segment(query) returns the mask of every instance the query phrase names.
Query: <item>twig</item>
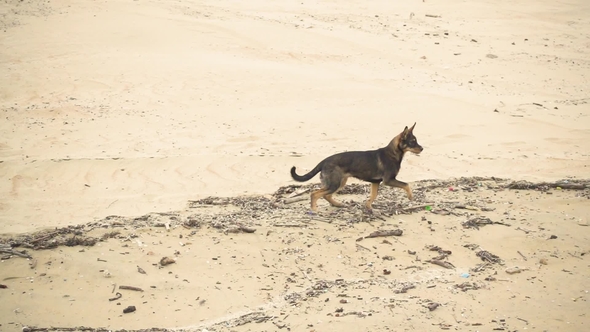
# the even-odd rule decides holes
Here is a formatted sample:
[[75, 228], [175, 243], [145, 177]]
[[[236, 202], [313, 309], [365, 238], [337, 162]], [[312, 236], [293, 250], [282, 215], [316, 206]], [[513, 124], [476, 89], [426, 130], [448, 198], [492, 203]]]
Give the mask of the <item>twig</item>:
[[527, 258], [519, 251], [517, 251], [518, 254], [526, 261], [527, 261]]
[[279, 227], [305, 227], [308, 225], [296, 224], [275, 224], [272, 226]]
[[528, 320], [523, 319], [518, 317], [516, 317], [517, 319], [522, 321], [526, 323], [528, 325], [529, 324]]
[[115, 297], [111, 298], [109, 298], [109, 301], [114, 301], [120, 299], [122, 296], [123, 295], [119, 292], [117, 292]]
[[419, 270], [422, 270], [422, 267], [414, 265], [410, 266], [408, 266], [404, 268], [404, 270], [411, 269], [411, 268], [415, 268]]
[[302, 274], [311, 282], [312, 280], [311, 279], [304, 270], [300, 267], [297, 268], [302, 272]]
[[484, 269], [490, 265], [489, 263], [484, 263], [482, 264], [481, 264], [477, 266], [473, 270], [474, 272], [478, 272]]
[[440, 15], [427, 14], [424, 16], [428, 17], [433, 18], [438, 18], [442, 17]]
[[477, 211], [481, 210], [477, 207], [468, 205], [457, 204], [456, 206], [455, 204], [455, 208], [460, 209], [464, 209], [473, 211]]
[[119, 289], [130, 290], [143, 292], [143, 289], [142, 289], [138, 287], [130, 286], [126, 286], [123, 285], [119, 286]]
[[228, 233], [241, 233], [239, 232], [248, 233], [253, 233], [257, 230], [256, 229], [241, 225], [236, 226], [238, 227], [233, 227], [226, 230], [225, 232]]
[[521, 228], [522, 227], [517, 227], [516, 230], [520, 230], [526, 233], [527, 234], [530, 232], [534, 232], [534, 231], [529, 230]]
[[433, 203], [427, 203], [429, 204], [425, 204], [417, 206], [409, 207], [399, 210], [398, 211], [404, 212], [408, 212], [417, 210], [425, 208], [429, 206], [431, 206], [435, 204]]
[[358, 249], [359, 248], [370, 252], [371, 250], [357, 243], [356, 245]]
[[299, 196], [311, 190], [309, 189], [311, 188], [308, 188], [304, 189], [300, 189], [293, 192], [287, 196], [287, 200], [288, 199]]

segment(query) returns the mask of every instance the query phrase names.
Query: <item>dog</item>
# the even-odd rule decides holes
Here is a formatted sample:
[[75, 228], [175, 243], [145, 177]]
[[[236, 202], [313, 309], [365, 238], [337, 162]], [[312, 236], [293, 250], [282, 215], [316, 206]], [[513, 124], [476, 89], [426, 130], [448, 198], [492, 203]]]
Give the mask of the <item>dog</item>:
[[311, 211], [317, 212], [317, 200], [323, 197], [334, 207], [344, 207], [344, 204], [334, 200], [333, 194], [346, 185], [347, 179], [353, 177], [371, 183], [371, 190], [370, 197], [365, 203], [367, 210], [372, 211], [372, 204], [377, 196], [380, 183], [405, 190], [410, 201], [414, 198], [409, 184], [395, 179], [400, 170], [402, 160], [406, 152], [411, 152], [418, 155], [423, 151], [423, 147], [419, 145], [417, 139], [413, 133], [416, 123], [410, 128], [406, 127], [402, 132], [393, 138], [387, 146], [376, 150], [360, 151], [351, 151], [334, 154], [321, 161], [315, 168], [305, 175], [297, 175], [295, 166], [292, 167], [290, 172], [293, 179], [299, 182], [305, 182], [314, 177], [317, 173], [321, 172], [320, 176], [322, 187], [311, 193]]

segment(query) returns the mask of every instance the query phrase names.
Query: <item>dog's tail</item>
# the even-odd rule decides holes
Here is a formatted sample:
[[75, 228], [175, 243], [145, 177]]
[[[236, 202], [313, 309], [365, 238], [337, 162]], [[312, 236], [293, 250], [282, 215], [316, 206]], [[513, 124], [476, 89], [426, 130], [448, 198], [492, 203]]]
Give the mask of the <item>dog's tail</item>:
[[293, 179], [299, 182], [304, 182], [309, 180], [315, 176], [316, 174], [320, 172], [323, 165], [323, 161], [322, 161], [312, 170], [308, 173], [304, 175], [301, 176], [296, 173], [296, 167], [294, 166], [292, 167], [290, 172]]

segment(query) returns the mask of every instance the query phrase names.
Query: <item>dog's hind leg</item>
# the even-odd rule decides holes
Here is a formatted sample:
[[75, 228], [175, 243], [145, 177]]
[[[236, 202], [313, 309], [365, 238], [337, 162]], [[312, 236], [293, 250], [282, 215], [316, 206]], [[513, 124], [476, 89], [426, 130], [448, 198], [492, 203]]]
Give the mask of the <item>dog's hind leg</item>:
[[311, 193], [311, 210], [315, 212], [316, 210], [317, 212], [317, 202], [319, 198], [323, 197], [327, 194], [328, 190], [325, 188], [321, 188]]
[[376, 198], [378, 194], [379, 183], [371, 183], [371, 191], [369, 199], [366, 201], [365, 205], [368, 210], [372, 210], [372, 204], [373, 202]]
[[340, 188], [344, 178], [342, 173], [337, 169], [332, 168], [322, 169], [321, 179], [323, 186], [319, 189], [315, 191], [311, 194], [311, 208], [313, 211], [317, 211], [317, 200], [323, 197], [333, 206], [343, 206], [342, 204], [333, 200], [332, 195], [334, 193]]
[[333, 199], [333, 194], [345, 186], [347, 181], [348, 177], [343, 177], [338, 188], [334, 193], [326, 194], [324, 197], [332, 206], [337, 207], [342, 207], [346, 206], [344, 204]]

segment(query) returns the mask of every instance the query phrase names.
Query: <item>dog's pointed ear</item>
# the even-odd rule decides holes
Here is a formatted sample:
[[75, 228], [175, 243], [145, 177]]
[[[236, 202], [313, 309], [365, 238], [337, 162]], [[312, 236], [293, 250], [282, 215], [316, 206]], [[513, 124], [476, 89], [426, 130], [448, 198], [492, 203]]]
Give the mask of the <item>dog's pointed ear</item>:
[[413, 126], [409, 129], [409, 132], [413, 132], [414, 128], [415, 128], [416, 122], [415, 122]]
[[402, 137], [405, 138], [409, 131], [407, 126], [406, 125], [402, 133], [401, 134]]

